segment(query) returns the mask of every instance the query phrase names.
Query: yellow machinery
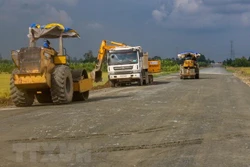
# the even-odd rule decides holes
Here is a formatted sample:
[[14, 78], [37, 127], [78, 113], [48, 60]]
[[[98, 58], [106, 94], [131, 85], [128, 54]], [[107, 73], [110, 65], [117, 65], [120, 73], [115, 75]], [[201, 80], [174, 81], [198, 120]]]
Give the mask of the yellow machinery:
[[159, 60], [152, 60], [148, 61], [148, 67], [149, 65], [148, 72], [151, 73], [160, 73], [161, 71], [161, 61]]
[[[91, 77], [95, 82], [99, 82], [102, 81], [102, 70], [101, 72], [103, 61], [104, 63], [104, 59], [107, 53], [107, 51], [118, 46], [129, 46], [123, 43], [112, 41], [102, 40], [99, 50], [97, 58], [98, 59], [98, 63], [96, 64], [95, 68], [91, 73]], [[109, 42], [110, 44], [107, 43]]]
[[178, 56], [183, 62], [180, 66], [180, 79], [191, 78], [195, 79], [199, 79], [199, 64], [197, 62], [197, 58], [201, 56], [200, 55], [199, 53], [189, 52], [186, 52], [178, 54]]
[[[39, 103], [47, 103], [62, 104], [69, 103], [72, 101], [83, 101], [88, 99], [90, 91], [92, 87], [92, 82], [90, 78], [88, 78], [88, 74], [86, 70], [72, 70], [69, 66], [67, 57], [63, 47], [63, 38], [80, 38], [79, 34], [74, 30], [69, 28], [65, 28], [62, 24], [55, 23], [51, 23], [44, 26], [34, 24], [29, 27], [29, 32], [28, 36], [30, 40], [30, 44], [29, 47], [24, 47], [19, 50], [12, 50], [11, 55], [14, 63], [16, 67], [12, 73], [10, 81], [10, 91], [12, 100], [16, 106], [20, 107], [31, 106], [36, 98]], [[58, 52], [51, 48], [37, 47], [35, 42], [41, 38], [54, 39], [59, 38], [59, 52]]]

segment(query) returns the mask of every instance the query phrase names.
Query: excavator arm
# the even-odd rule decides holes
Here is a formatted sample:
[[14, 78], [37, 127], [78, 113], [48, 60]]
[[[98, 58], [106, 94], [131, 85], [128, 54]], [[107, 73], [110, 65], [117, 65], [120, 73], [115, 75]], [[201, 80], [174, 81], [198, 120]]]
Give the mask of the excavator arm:
[[[98, 61], [96, 65], [94, 70], [91, 72], [91, 76], [92, 80], [96, 81], [94, 82], [98, 82], [102, 81], [102, 65], [104, 61], [104, 59], [106, 55], [107, 51], [118, 46], [129, 46], [123, 43], [112, 41], [102, 40], [99, 50], [97, 58]], [[111, 42], [109, 43], [113, 45], [108, 45], [107, 42]]]

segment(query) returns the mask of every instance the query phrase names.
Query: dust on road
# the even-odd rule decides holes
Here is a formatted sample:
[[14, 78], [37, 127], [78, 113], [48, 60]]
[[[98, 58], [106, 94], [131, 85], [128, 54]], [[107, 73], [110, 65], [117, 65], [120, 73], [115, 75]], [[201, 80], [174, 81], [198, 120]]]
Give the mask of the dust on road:
[[[0, 144], [0, 161], [2, 166], [94, 166], [98, 167], [107, 166], [122, 166], [126, 167], [143, 166], [191, 166], [205, 166], [246, 167], [250, 165], [250, 88], [220, 66], [201, 70], [200, 79], [179, 80], [178, 74], [160, 77], [154, 85], [141, 87], [132, 86], [92, 91], [89, 101], [59, 106], [37, 106], [26, 108], [4, 110], [0, 111], [0, 131], [1, 135]], [[18, 159], [23, 154], [16, 154], [13, 150], [19, 151], [26, 150], [22, 160]]]

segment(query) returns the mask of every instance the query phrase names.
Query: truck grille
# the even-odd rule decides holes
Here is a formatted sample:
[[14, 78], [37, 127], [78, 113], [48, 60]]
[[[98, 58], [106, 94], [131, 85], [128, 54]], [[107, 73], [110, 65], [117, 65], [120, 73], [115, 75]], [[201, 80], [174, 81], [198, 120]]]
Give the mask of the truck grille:
[[133, 66], [123, 66], [119, 67], [113, 67], [114, 70], [132, 70], [133, 68]]
[[115, 71], [114, 74], [132, 74], [134, 72], [130, 71]]
[[40, 71], [41, 63], [40, 65], [41, 58], [40, 53], [41, 55], [41, 49], [37, 47], [31, 47], [29, 48], [22, 48], [19, 53], [20, 71], [21, 74], [30, 73], [39, 73]]

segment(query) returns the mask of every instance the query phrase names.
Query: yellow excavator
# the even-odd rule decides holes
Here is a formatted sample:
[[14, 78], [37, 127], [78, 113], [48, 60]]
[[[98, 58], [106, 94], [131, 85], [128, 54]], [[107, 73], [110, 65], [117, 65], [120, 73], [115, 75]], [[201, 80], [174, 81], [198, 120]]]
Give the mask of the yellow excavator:
[[[124, 43], [116, 42], [114, 41], [102, 40], [99, 50], [97, 58], [98, 61], [96, 65], [94, 70], [89, 74], [91, 74], [91, 78], [96, 82], [101, 82], [102, 80], [102, 70], [101, 72], [103, 62], [108, 50], [112, 49], [118, 46], [122, 47], [125, 46], [129, 46]], [[109, 42], [110, 44], [107, 43]]]

